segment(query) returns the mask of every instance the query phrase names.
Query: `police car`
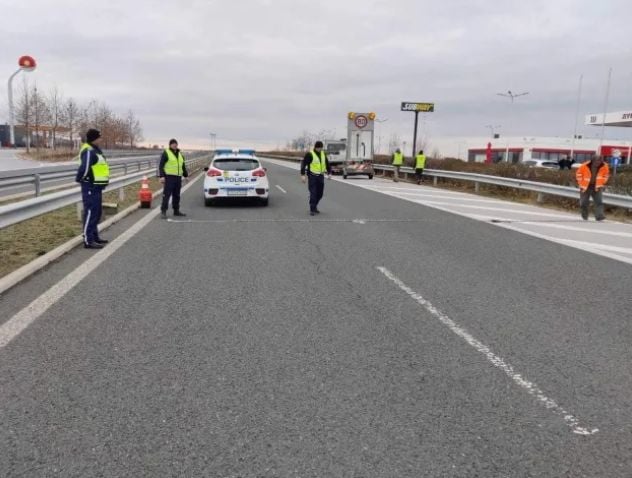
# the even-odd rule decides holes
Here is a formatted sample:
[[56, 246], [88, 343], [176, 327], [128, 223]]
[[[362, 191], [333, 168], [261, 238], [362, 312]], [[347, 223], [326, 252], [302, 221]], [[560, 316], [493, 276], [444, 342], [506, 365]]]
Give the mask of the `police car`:
[[268, 206], [269, 184], [266, 171], [262, 166], [254, 151], [245, 149], [229, 150], [222, 150], [216, 151], [209, 167], [205, 168], [206, 174], [204, 181], [204, 197], [206, 206], [211, 206], [219, 200], [227, 200], [239, 198], [253, 198], [259, 201], [264, 206]]

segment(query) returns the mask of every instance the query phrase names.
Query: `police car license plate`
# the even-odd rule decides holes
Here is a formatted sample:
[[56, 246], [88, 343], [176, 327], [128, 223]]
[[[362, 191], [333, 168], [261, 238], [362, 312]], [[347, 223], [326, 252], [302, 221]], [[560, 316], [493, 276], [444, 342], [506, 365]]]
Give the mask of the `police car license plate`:
[[227, 195], [232, 196], [243, 196], [247, 195], [247, 189], [241, 188], [233, 188], [227, 190]]

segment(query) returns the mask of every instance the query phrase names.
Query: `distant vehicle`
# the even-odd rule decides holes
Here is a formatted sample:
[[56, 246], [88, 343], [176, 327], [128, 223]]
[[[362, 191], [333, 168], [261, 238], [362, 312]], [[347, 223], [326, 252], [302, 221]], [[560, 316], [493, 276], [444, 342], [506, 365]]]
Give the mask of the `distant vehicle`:
[[543, 168], [552, 169], [559, 169], [559, 164], [555, 161], [536, 159], [532, 159], [530, 160], [526, 160], [521, 163], [522, 164], [529, 167]]
[[204, 181], [204, 197], [206, 206], [212, 206], [219, 200], [228, 200], [238, 198], [251, 198], [257, 200], [264, 206], [268, 206], [269, 194], [269, 183], [266, 170], [257, 158], [254, 150], [217, 150], [209, 166], [205, 168], [206, 174]]
[[361, 175], [366, 175], [369, 179], [373, 179], [374, 173], [372, 162], [368, 160], [360, 161], [355, 161], [351, 160], [345, 163], [343, 169], [343, 179], [347, 179], [349, 175], [350, 176]]
[[342, 174], [345, 160], [346, 158], [346, 139], [334, 140], [323, 140], [324, 150], [325, 151], [329, 160], [329, 163], [332, 169], [332, 174]]

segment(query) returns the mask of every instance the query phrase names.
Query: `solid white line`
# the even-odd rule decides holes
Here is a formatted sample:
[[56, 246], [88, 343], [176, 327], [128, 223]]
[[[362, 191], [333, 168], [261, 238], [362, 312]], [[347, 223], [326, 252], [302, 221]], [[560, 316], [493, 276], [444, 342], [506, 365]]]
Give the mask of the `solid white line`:
[[580, 425], [579, 419], [565, 410], [554, 400], [546, 396], [542, 390], [534, 383], [529, 381], [520, 374], [509, 364], [491, 351], [489, 347], [480, 342], [441, 311], [434, 307], [431, 303], [415, 292], [385, 267], [377, 267], [388, 279], [395, 283], [398, 287], [421, 305], [444, 325], [448, 327], [452, 332], [463, 339], [476, 350], [481, 353], [496, 367], [500, 369], [519, 386], [536, 398], [541, 405], [558, 415], [562, 416], [565, 422], [575, 434], [586, 435], [591, 435], [599, 432], [597, 428], [590, 429]]
[[282, 193], [287, 194], [287, 191], [280, 186], [278, 185], [276, 185], [276, 186]]
[[[153, 210], [105, 247], [100, 250], [69, 274], [16, 314], [6, 322], [0, 326], [0, 350], [8, 344], [66, 294], [120, 248], [130, 239], [141, 230], [159, 214], [161, 209], [157, 208]], [[193, 180], [181, 190], [184, 192], [197, 181]]]

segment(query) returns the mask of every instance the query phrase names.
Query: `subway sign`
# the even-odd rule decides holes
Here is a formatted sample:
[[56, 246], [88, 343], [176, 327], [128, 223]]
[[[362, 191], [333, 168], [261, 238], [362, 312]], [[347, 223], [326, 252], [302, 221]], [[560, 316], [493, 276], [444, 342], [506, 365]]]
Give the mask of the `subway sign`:
[[434, 112], [434, 103], [428, 103], [406, 102], [401, 102], [401, 111], [418, 112]]

